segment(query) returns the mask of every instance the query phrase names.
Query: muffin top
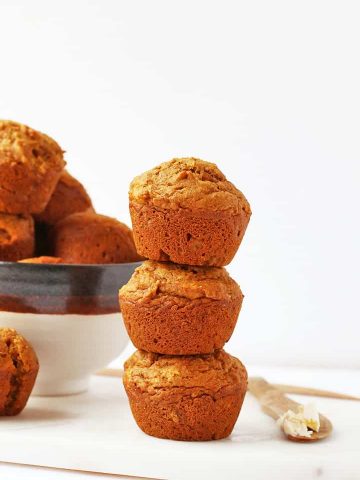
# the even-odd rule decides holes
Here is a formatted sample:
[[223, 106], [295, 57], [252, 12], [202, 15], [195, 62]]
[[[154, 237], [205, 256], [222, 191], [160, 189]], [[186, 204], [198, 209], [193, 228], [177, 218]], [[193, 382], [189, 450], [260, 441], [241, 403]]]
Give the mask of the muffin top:
[[247, 373], [245, 368], [238, 359], [228, 354], [222, 350], [217, 350], [214, 354], [186, 356], [177, 356], [163, 355], [137, 350], [125, 363], [124, 383], [132, 384], [142, 391], [150, 394], [154, 394], [160, 389], [175, 387], [191, 388], [195, 387], [201, 389], [210, 390], [216, 392], [225, 387], [242, 384], [247, 381]]
[[145, 204], [167, 209], [200, 209], [210, 211], [226, 211], [232, 214], [239, 214], [242, 210], [251, 215], [250, 206], [245, 197], [224, 175], [215, 164], [194, 158], [175, 158], [152, 169], [135, 178], [130, 185], [129, 197], [130, 201], [141, 204]]
[[10, 244], [19, 238], [23, 238], [34, 235], [34, 222], [32, 216], [25, 214], [20, 214], [16, 215], [0, 213], [0, 244]]
[[41, 257], [37, 257], [29, 258], [18, 261], [18, 263], [22, 263], [41, 264], [59, 264], [64, 263], [62, 259], [58, 257], [46, 256], [39, 256]]
[[36, 220], [50, 225], [54, 225], [62, 219], [74, 213], [90, 210], [93, 211], [92, 202], [84, 187], [77, 179], [70, 175], [67, 171], [63, 171], [57, 184], [52, 196], [49, 201], [44, 211], [35, 216]]
[[205, 267], [182, 265], [171, 263], [166, 263], [147, 260], [140, 266], [135, 271], [128, 283], [121, 288], [120, 293], [120, 298], [132, 301], [150, 301], [162, 295], [170, 295], [191, 300], [203, 298], [207, 298], [215, 300], [230, 300], [236, 297], [242, 296], [240, 288], [236, 282], [232, 279], [224, 268], [218, 267]]
[[0, 120], [0, 165], [18, 163], [26, 164], [32, 169], [36, 169], [39, 173], [43, 174], [54, 167], [57, 171], [63, 169], [65, 162], [63, 158], [63, 152], [59, 145], [50, 137], [31, 128], [16, 122], [5, 120]]
[[65, 263], [76, 263], [93, 264], [116, 263], [131, 262], [139, 260], [140, 258], [136, 251], [131, 229], [116, 219], [95, 213], [87, 210], [86, 212], [76, 213], [65, 218], [55, 225], [51, 233], [53, 245], [53, 256], [62, 258]]

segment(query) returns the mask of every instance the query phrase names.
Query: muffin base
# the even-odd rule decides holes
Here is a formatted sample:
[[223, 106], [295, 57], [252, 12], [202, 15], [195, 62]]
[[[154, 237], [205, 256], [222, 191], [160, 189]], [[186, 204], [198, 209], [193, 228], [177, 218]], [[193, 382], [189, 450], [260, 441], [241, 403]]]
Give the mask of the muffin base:
[[17, 164], [12, 166], [4, 165], [0, 166], [0, 212], [15, 214], [21, 214], [30, 213], [34, 214], [42, 212], [46, 206], [55, 188], [61, 173], [62, 168], [57, 169], [53, 168], [43, 174], [29, 170], [29, 166], [22, 164]]
[[31, 216], [24, 216], [18, 226], [14, 225], [8, 225], [0, 220], [0, 261], [17, 261], [34, 255], [35, 247], [35, 243], [34, 224]]
[[236, 388], [232, 386], [225, 388], [215, 394], [200, 392], [196, 387], [192, 389], [184, 388], [163, 389], [159, 394], [154, 395], [131, 389], [127, 390], [132, 413], [137, 424], [144, 433], [156, 437], [174, 440], [197, 441], [206, 441], [226, 438], [231, 434], [241, 409], [246, 392], [247, 384]]
[[230, 338], [235, 327], [242, 303], [242, 295], [230, 301], [223, 301], [204, 298], [191, 300], [168, 295], [162, 295], [153, 302], [149, 303], [138, 303], [125, 300], [121, 300], [121, 309], [128, 334], [136, 348], [150, 352], [174, 355], [207, 354], [223, 347]]
[[34, 251], [35, 243], [33, 239], [29, 238], [30, 239], [20, 239], [10, 245], [0, 245], [0, 261], [18, 261], [25, 258], [31, 257], [34, 255]]
[[194, 211], [183, 209], [173, 210], [157, 208], [157, 207], [130, 202], [130, 212], [132, 220], [134, 240], [138, 253], [148, 259], [191, 265], [224, 266], [230, 263], [238, 249], [251, 216], [243, 210], [239, 215], [233, 215], [225, 211], [210, 212], [206, 211]]

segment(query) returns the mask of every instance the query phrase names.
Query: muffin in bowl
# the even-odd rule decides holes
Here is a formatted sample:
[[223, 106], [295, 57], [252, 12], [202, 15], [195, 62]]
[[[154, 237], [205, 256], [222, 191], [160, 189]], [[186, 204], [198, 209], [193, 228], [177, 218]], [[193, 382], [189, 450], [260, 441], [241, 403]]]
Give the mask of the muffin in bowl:
[[124, 224], [113, 218], [87, 211], [71, 215], [65, 218], [56, 224], [51, 232], [52, 254], [53, 256], [62, 258], [65, 263], [78, 264], [92, 264], [123, 263], [136, 262], [141, 258], [137, 253], [133, 239], [132, 231]]
[[39, 256], [41, 257], [37, 257], [27, 258], [19, 261], [19, 263], [41, 264], [49, 265], [52, 264], [59, 264], [64, 263], [62, 259], [58, 257], [44, 256]]
[[54, 225], [61, 220], [72, 214], [89, 210], [90, 211], [94, 211], [90, 197], [82, 184], [65, 170], [62, 173], [54, 191], [45, 209], [39, 214], [35, 215], [35, 221], [49, 225]]
[[145, 257], [154, 260], [193, 265], [224, 266], [231, 262], [241, 242], [251, 215], [251, 209], [245, 197], [224, 175], [214, 164], [194, 158], [175, 158], [156, 167], [135, 178], [130, 185], [129, 198], [135, 243], [138, 252]]
[[0, 212], [15, 214], [34, 214], [43, 211], [53, 192], [65, 164], [63, 157], [63, 151], [55, 141], [46, 135], [24, 125], [11, 121], [0, 120]]
[[190, 266], [150, 261], [146, 261], [137, 268], [130, 280], [119, 292], [120, 306], [128, 333], [135, 346], [139, 349], [157, 353], [175, 355], [207, 354], [223, 347], [232, 335], [240, 310], [243, 298], [240, 288], [224, 268]]
[[125, 364], [124, 383], [133, 415], [140, 429], [149, 435], [175, 440], [209, 440], [225, 438], [230, 435], [240, 412], [247, 387], [247, 371], [239, 360], [220, 350], [213, 354], [196, 356], [172, 356], [136, 351]]
[[25, 214], [13, 215], [0, 213], [0, 261], [17, 261], [33, 255], [35, 247], [34, 224], [33, 218], [29, 215]]

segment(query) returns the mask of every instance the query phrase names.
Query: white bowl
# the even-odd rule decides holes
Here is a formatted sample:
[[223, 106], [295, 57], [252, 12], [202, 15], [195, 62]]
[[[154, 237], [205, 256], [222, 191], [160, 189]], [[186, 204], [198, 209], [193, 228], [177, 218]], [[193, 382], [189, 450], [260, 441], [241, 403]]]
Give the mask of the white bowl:
[[118, 289], [126, 283], [139, 263], [108, 265], [53, 265], [0, 262], [0, 327], [14, 328], [33, 345], [39, 360], [40, 368], [33, 392], [36, 395], [65, 395], [79, 393], [87, 389], [91, 374], [106, 366], [121, 354], [128, 342], [128, 337], [119, 308], [118, 299]]
[[128, 343], [128, 336], [120, 313], [93, 315], [81, 315], [77, 314], [59, 315], [5, 312], [0, 312], [0, 326], [14, 328], [30, 342], [35, 350], [39, 360], [40, 367], [33, 394], [44, 396], [65, 395], [79, 393], [87, 390], [91, 374], [104, 367], [121, 354]]

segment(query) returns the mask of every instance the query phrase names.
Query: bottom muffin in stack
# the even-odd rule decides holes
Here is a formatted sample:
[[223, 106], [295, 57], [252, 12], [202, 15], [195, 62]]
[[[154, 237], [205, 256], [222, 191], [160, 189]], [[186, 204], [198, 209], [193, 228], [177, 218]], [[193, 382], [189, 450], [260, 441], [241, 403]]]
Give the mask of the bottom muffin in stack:
[[177, 440], [209, 440], [225, 438], [231, 433], [240, 411], [247, 388], [247, 371], [239, 360], [220, 349], [211, 355], [177, 356], [163, 355], [137, 350], [125, 364], [124, 384], [129, 400], [132, 412], [139, 427], [146, 433], [156, 437]]

